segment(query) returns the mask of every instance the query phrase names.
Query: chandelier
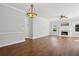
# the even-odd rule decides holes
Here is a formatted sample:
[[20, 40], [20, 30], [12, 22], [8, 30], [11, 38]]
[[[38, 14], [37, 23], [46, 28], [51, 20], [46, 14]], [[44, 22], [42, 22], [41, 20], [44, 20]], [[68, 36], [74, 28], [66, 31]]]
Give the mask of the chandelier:
[[64, 24], [64, 22], [68, 22], [68, 17], [66, 16], [61, 15], [60, 18], [60, 19]]
[[61, 14], [60, 19], [67, 19], [68, 17], [62, 15]]
[[33, 4], [31, 4], [31, 6], [29, 7], [31, 7], [29, 11], [27, 12], [27, 16], [31, 18], [35, 18], [37, 15], [37, 13], [35, 12]]

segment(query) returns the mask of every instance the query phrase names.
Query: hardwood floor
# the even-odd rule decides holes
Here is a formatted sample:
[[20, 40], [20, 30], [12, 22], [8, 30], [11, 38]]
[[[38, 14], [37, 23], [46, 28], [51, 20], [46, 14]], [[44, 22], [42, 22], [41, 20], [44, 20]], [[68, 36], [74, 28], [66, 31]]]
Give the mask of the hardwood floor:
[[22, 43], [12, 45], [0, 48], [0, 55], [3, 56], [79, 56], [79, 38], [74, 38], [76, 37], [72, 38], [62, 37], [53, 36], [50, 36], [42, 38], [31, 40], [33, 39], [26, 39], [26, 41]]

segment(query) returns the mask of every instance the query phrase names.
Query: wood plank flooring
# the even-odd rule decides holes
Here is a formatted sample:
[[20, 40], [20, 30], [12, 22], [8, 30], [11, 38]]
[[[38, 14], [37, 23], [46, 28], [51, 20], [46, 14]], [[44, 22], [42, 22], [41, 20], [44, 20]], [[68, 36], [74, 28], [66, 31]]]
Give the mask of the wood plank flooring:
[[36, 39], [32, 40], [34, 39], [26, 39], [26, 41], [22, 43], [12, 45], [0, 48], [0, 55], [3, 56], [79, 56], [79, 38], [72, 37], [74, 38], [67, 37], [63, 37], [51, 36], [47, 36], [47, 37]]

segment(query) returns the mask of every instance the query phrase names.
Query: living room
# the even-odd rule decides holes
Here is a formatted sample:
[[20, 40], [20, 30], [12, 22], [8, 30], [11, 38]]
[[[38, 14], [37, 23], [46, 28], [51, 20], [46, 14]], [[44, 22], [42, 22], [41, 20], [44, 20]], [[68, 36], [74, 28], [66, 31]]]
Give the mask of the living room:
[[33, 4], [29, 3], [1, 3], [0, 6], [0, 53], [1, 51], [0, 55], [12, 55], [13, 57], [13, 55], [17, 56], [15, 55], [34, 56], [58, 56], [62, 55], [67, 56], [72, 55], [70, 56], [75, 55], [79, 55], [79, 45], [78, 47], [79, 43], [79, 11], [78, 13], [79, 9], [79, 3], [31, 3]]

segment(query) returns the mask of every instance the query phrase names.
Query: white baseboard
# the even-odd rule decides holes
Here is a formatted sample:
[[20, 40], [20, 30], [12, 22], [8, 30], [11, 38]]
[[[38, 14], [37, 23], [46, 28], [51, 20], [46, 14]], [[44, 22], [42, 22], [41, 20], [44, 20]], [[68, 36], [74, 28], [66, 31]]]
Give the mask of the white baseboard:
[[25, 42], [25, 38], [24, 40], [22, 39], [23, 40], [18, 40], [14, 42], [6, 43], [7, 44], [0, 45], [0, 47], [4, 47], [10, 45], [18, 43]]
[[46, 34], [46, 35], [34, 36], [33, 39], [35, 39], [47, 36], [50, 34]]
[[48, 34], [46, 35], [42, 35], [38, 36], [28, 37], [25, 38], [34, 39], [35, 39], [43, 37], [50, 35]]
[[72, 36], [66, 36], [62, 35], [58, 35], [56, 36], [65, 37], [79, 37], [79, 36], [74, 36], [76, 35]]

